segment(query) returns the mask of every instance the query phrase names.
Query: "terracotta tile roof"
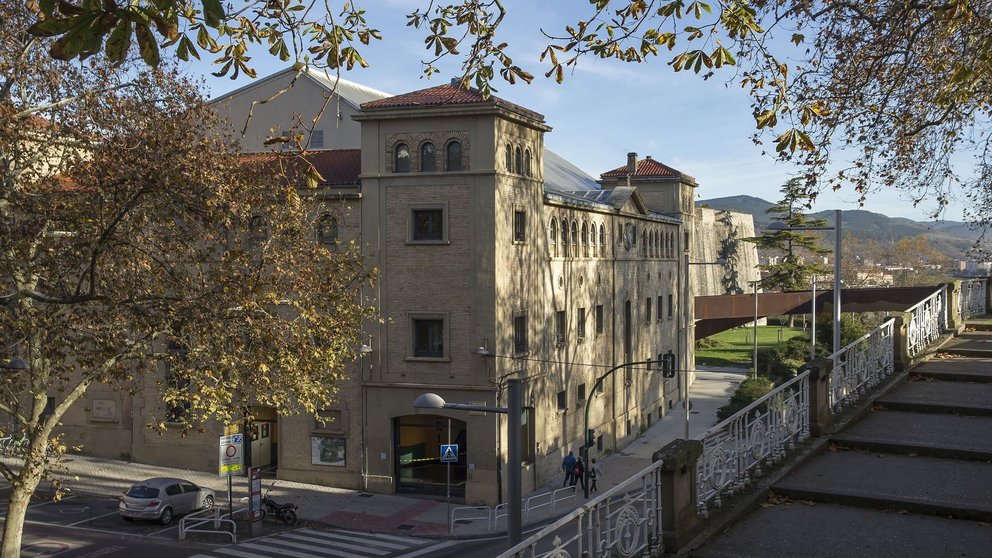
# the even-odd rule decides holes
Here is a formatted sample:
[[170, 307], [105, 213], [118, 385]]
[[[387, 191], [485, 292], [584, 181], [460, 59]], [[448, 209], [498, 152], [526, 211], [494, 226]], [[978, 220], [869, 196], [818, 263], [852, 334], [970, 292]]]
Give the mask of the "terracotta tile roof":
[[454, 83], [447, 84], [363, 103], [360, 107], [365, 110], [435, 106], [464, 105], [488, 105], [506, 109], [543, 122], [545, 116], [495, 96], [490, 96], [487, 100], [474, 87], [467, 90], [461, 87], [453, 79]]
[[[305, 156], [306, 160], [315, 167], [324, 179], [320, 186], [346, 186], [358, 184], [361, 170], [361, 153], [359, 149], [345, 149], [343, 150], [334, 150], [314, 151]], [[285, 157], [292, 164], [303, 164], [296, 156], [288, 153], [269, 152], [245, 154], [241, 155], [242, 162], [250, 164], [266, 164]]]
[[[636, 170], [632, 176], [637, 177], [667, 177], [676, 178], [683, 177], [691, 179], [688, 175], [652, 159], [653, 158], [647, 157], [636, 162]], [[624, 166], [605, 172], [600, 175], [602, 179], [611, 178], [619, 178], [626, 177], [628, 173], [628, 168], [625, 164]]]

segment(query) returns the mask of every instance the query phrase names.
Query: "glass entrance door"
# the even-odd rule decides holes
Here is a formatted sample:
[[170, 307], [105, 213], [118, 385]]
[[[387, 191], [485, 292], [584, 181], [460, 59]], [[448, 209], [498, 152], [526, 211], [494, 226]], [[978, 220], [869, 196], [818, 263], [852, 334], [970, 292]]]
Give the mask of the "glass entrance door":
[[449, 443], [458, 445], [458, 461], [451, 464], [451, 496], [463, 498], [465, 493], [465, 484], [467, 477], [467, 437], [466, 422], [437, 415], [407, 415], [394, 419], [394, 448], [396, 479], [396, 492], [401, 493], [429, 494], [442, 496], [447, 493], [447, 464], [441, 462], [441, 446]]

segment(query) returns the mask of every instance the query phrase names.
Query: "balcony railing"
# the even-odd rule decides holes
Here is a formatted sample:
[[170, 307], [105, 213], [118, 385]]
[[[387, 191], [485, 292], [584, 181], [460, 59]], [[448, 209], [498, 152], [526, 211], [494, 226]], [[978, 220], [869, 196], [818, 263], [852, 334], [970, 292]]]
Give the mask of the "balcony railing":
[[585, 556], [606, 558], [616, 556], [655, 555], [661, 553], [661, 473], [662, 461], [657, 461], [630, 478], [600, 495], [501, 554], [499, 558], [576, 558]]
[[835, 412], [857, 401], [871, 389], [892, 373], [894, 369], [894, 319], [890, 319], [829, 357], [835, 364], [832, 370], [830, 384], [830, 409]]
[[723, 498], [738, 492], [763, 473], [762, 467], [778, 461], [799, 442], [806, 440], [809, 436], [809, 371], [806, 370], [712, 428], [703, 436], [703, 453], [697, 463], [697, 492], [699, 513], [705, 517], [710, 511], [721, 508]]
[[977, 316], [983, 316], [986, 312], [986, 278], [962, 281], [960, 295], [958, 298], [958, 310], [963, 320]]
[[942, 287], [928, 297], [907, 310], [912, 316], [908, 329], [907, 349], [910, 357], [918, 355], [946, 329], [947, 321], [946, 311], [947, 307], [946, 301], [947, 297], [946, 287]]

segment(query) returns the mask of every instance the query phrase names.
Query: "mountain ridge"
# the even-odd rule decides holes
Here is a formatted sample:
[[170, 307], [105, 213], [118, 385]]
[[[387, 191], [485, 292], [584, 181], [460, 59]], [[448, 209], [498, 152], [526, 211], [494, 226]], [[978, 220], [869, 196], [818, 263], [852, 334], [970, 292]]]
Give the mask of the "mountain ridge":
[[[865, 210], [843, 210], [842, 215], [842, 231], [853, 233], [864, 239], [870, 239], [885, 244], [894, 243], [903, 238], [923, 235], [927, 237], [932, 246], [951, 257], [964, 258], [979, 238], [979, 231], [974, 230], [966, 223], [954, 221], [916, 221], [902, 217], [891, 217]], [[757, 234], [766, 229], [771, 220], [766, 210], [776, 205], [761, 198], [745, 195], [738, 195], [697, 201], [696, 205], [717, 210], [728, 210], [752, 215]], [[829, 225], [833, 223], [833, 210], [806, 213], [810, 219], [824, 219]]]

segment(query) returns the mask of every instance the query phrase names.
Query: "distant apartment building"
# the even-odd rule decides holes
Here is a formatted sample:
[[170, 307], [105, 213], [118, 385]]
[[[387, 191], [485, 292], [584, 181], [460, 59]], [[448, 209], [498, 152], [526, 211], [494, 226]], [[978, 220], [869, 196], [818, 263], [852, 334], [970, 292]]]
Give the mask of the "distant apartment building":
[[[694, 210], [696, 180], [656, 160], [631, 153], [596, 181], [544, 147], [544, 135], [552, 130], [541, 114], [512, 103], [447, 84], [395, 96], [313, 72], [303, 72], [295, 86], [254, 109], [241, 142], [246, 158], [271, 156], [263, 141], [273, 131], [292, 131], [292, 115], [324, 115], [305, 141], [312, 152], [308, 158], [326, 180], [312, 193], [315, 239], [331, 249], [354, 240], [368, 265], [379, 269], [379, 281], [362, 295], [377, 306], [384, 322], [367, 324], [363, 334], [369, 351], [349, 367], [335, 404], [321, 411], [325, 424], [310, 416], [280, 416], [264, 408], [250, 431], [252, 463], [271, 467], [280, 478], [379, 492], [444, 493], [447, 470], [440, 460], [440, 444], [458, 444], [458, 458], [451, 471], [452, 494], [474, 504], [502, 501], [506, 466], [522, 466], [525, 491], [559, 476], [561, 459], [584, 439], [583, 407], [590, 399], [591, 456], [614, 450], [673, 409], [681, 397], [677, 382], [638, 366], [623, 368], [594, 390], [597, 377], [620, 363], [653, 359], [671, 350], [678, 355], [681, 369], [692, 368], [692, 303], [681, 298], [685, 260], [715, 259], [712, 214]], [[143, 410], [162, 404], [150, 388], [132, 397], [95, 389], [90, 407], [104, 415], [78, 413], [65, 421], [70, 438], [95, 453], [153, 463], [209, 470], [217, 467], [217, 424], [186, 437], [160, 436], [144, 428]], [[508, 433], [505, 415], [453, 411], [417, 412], [411, 404], [420, 394], [431, 391], [452, 402], [505, 407], [507, 378], [523, 380], [524, 415], [520, 432]], [[289, 84], [295, 73], [287, 69], [212, 101], [239, 131], [254, 101], [270, 98]], [[700, 293], [719, 294], [718, 270], [693, 272], [693, 283], [709, 285]], [[748, 244], [741, 258], [745, 273], [755, 274], [756, 251]], [[508, 442], [521, 444], [522, 464], [506, 464]], [[754, 235], [750, 217], [737, 215], [744, 236]], [[696, 236], [709, 236], [706, 246], [696, 246]]]

